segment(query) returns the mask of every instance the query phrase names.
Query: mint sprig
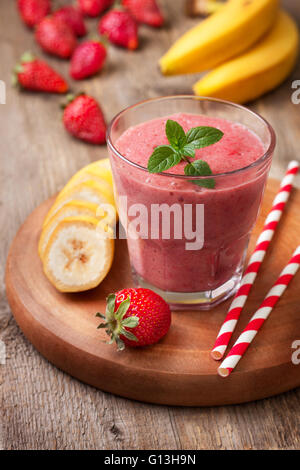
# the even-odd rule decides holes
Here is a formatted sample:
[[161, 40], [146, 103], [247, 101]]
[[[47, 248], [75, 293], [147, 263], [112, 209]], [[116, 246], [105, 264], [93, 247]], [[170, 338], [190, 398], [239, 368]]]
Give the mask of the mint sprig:
[[[182, 127], [178, 122], [171, 120], [167, 120], [165, 129], [166, 135], [170, 145], [162, 145], [155, 148], [149, 159], [147, 168], [150, 173], [159, 173], [168, 170], [183, 160], [187, 162], [183, 172], [188, 176], [210, 176], [212, 172], [207, 162], [200, 160], [190, 162], [189, 158], [195, 158], [195, 150], [209, 146], [219, 141], [223, 136], [223, 132], [217, 128], [206, 126], [202, 126], [191, 128], [186, 134]], [[191, 181], [196, 185], [205, 187], [210, 189], [215, 187], [215, 179], [209, 178], [210, 179], [196, 180]]]

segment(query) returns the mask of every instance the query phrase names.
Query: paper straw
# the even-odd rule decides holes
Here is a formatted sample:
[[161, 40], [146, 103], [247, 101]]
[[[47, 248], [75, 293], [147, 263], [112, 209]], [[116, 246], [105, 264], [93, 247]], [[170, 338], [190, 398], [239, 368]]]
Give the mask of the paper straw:
[[218, 369], [218, 373], [223, 377], [228, 377], [245, 353], [249, 346], [275, 306], [299, 268], [300, 264], [300, 244], [295, 251], [292, 257], [267, 295], [257, 311], [252, 317], [250, 321]]
[[280, 188], [273, 202], [271, 210], [267, 217], [262, 231], [258, 239], [253, 253], [246, 269], [239, 288], [230, 306], [227, 314], [218, 335], [211, 353], [212, 358], [216, 360], [221, 360], [225, 352], [247, 299], [251, 289], [264, 258], [284, 209], [292, 188], [293, 181], [299, 169], [299, 163], [296, 161], [291, 161], [288, 166], [286, 173], [280, 184]]

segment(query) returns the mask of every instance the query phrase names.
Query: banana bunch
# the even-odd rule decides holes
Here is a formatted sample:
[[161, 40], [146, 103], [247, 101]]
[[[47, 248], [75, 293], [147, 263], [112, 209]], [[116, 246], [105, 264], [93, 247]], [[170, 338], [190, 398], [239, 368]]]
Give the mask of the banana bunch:
[[44, 221], [38, 247], [38, 252], [43, 264], [44, 273], [53, 285], [61, 292], [77, 292], [87, 290], [96, 287], [105, 277], [109, 271], [113, 260], [114, 250], [113, 228], [116, 220], [116, 213], [112, 182], [112, 175], [108, 158], [88, 165], [75, 174], [58, 195]]
[[291, 72], [297, 60], [299, 41], [299, 32], [296, 24], [288, 14], [279, 9], [279, 0], [229, 0], [221, 9], [182, 36], [160, 60], [160, 67], [163, 74], [168, 75], [195, 73], [212, 70], [194, 85], [194, 92], [198, 95], [215, 97], [239, 103], [243, 103], [256, 98], [278, 86]]

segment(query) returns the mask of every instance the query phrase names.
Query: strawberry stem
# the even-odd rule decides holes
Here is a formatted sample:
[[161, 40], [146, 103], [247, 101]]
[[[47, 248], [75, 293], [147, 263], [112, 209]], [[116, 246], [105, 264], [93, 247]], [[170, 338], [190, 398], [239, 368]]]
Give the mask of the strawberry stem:
[[116, 312], [115, 307], [116, 298], [115, 294], [110, 294], [107, 298], [107, 303], [105, 316], [99, 312], [95, 315], [105, 320], [105, 322], [98, 325], [98, 328], [104, 328], [106, 332], [110, 338], [109, 344], [116, 343], [119, 351], [124, 349], [125, 347], [124, 341], [119, 336], [123, 336], [129, 340], [134, 341], [138, 341], [137, 337], [127, 328], [135, 328], [139, 322], [139, 318], [136, 316], [129, 316], [125, 318], [124, 317], [128, 310], [130, 306], [130, 297], [121, 302]]
[[64, 102], [60, 104], [60, 106], [63, 110], [64, 109], [73, 101], [78, 97], [82, 95], [85, 95], [85, 92], [79, 92], [75, 94], [74, 93], [70, 93], [66, 95], [65, 100]]
[[27, 51], [22, 55], [20, 60], [21, 64], [26, 63], [33, 62], [35, 60], [35, 56], [29, 51]]

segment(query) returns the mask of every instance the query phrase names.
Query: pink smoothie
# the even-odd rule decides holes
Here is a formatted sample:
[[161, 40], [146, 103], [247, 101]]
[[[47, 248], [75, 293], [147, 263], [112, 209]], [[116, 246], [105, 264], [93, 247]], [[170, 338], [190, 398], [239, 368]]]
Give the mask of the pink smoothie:
[[[128, 245], [131, 262], [137, 274], [147, 282], [165, 291], [180, 292], [202, 292], [216, 289], [234, 276], [240, 273], [250, 233], [256, 220], [266, 179], [266, 171], [258, 173], [256, 168], [224, 177], [220, 176], [215, 178], [216, 184], [215, 189], [207, 189], [195, 185], [185, 179], [148, 173], [131, 165], [112, 154], [111, 159], [118, 202], [120, 196], [127, 196], [128, 207], [135, 203], [143, 204], [148, 210], [148, 222], [150, 223], [151, 204], [191, 204], [194, 210], [196, 204], [204, 204], [204, 243], [203, 248], [195, 251], [186, 250], [186, 240], [172, 237], [168, 240], [163, 239], [160, 232], [158, 239], [144, 238], [135, 233], [135, 237], [128, 236]], [[197, 126], [212, 126], [221, 129], [225, 135], [218, 143], [196, 151], [196, 158], [207, 161], [215, 175], [240, 169], [252, 164], [264, 154], [265, 150], [261, 141], [256, 135], [242, 125], [221, 119], [189, 114], [178, 114], [145, 122], [126, 131], [120, 136], [115, 145], [119, 152], [129, 160], [146, 168], [148, 160], [156, 146], [168, 143], [165, 133], [165, 124], [167, 119], [173, 119], [180, 123], [185, 131]], [[183, 162], [165, 172], [182, 175], [185, 164]], [[123, 224], [134, 218], [120, 207], [120, 217]]]
[[[129, 160], [147, 168], [147, 162], [155, 147], [169, 143], [165, 134], [165, 126], [167, 119], [178, 121], [186, 132], [193, 127], [202, 126], [211, 126], [219, 129], [225, 134], [217, 144], [196, 151], [196, 159], [206, 160], [214, 174], [227, 172], [239, 169], [247, 166], [254, 162], [264, 154], [264, 149], [262, 144], [258, 137], [242, 125], [225, 120], [213, 118], [205, 116], [186, 114], [176, 114], [163, 118], [155, 119], [128, 129], [118, 140], [116, 146], [120, 153]], [[186, 163], [182, 162], [166, 172], [170, 173], [184, 174], [183, 169]]]

